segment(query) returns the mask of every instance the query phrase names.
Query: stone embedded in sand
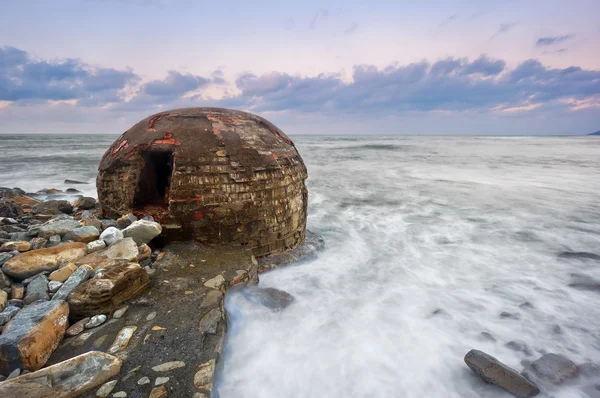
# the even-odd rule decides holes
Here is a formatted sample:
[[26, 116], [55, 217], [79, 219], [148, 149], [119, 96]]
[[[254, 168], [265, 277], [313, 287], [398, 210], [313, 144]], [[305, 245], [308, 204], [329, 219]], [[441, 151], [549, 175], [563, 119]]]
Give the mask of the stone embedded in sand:
[[93, 316], [93, 315], [110, 312], [118, 308], [123, 301], [130, 299], [136, 296], [148, 286], [149, 282], [148, 276], [144, 269], [138, 264], [132, 263], [117, 264], [107, 268], [99, 274], [83, 283], [70, 293], [68, 300], [72, 316], [77, 317]]
[[87, 264], [83, 264], [74, 271], [68, 278], [56, 293], [51, 300], [67, 300], [68, 295], [77, 287], [87, 280], [93, 273], [94, 269]]
[[101, 386], [96, 392], [96, 397], [100, 398], [104, 398], [108, 397], [116, 385], [118, 381], [119, 380], [114, 380], [106, 383]]
[[17, 368], [33, 371], [40, 369], [46, 362], [52, 353], [59, 345], [68, 326], [69, 307], [65, 301], [39, 301], [18, 312], [16, 316], [6, 325], [0, 338], [0, 373], [7, 373]]
[[71, 214], [73, 211], [73, 206], [69, 201], [65, 200], [49, 200], [40, 203], [36, 205], [32, 208], [32, 213], [37, 214], [56, 215], [65, 213], [66, 214]]
[[153, 388], [149, 396], [149, 398], [166, 398], [168, 395], [168, 391], [166, 387], [164, 386], [161, 386]]
[[130, 340], [134, 333], [137, 329], [137, 326], [129, 326], [122, 328], [117, 335], [113, 343], [106, 352], [113, 354], [121, 351], [126, 348]]
[[211, 309], [220, 305], [223, 299], [223, 293], [217, 290], [210, 290], [206, 295], [206, 296], [200, 305], [200, 309]]
[[223, 276], [222, 275], [218, 275], [213, 278], [210, 279], [204, 283], [204, 286], [214, 289], [220, 289], [225, 284], [225, 280]]
[[194, 385], [198, 388], [206, 390], [212, 390], [212, 385], [214, 377], [215, 365], [215, 360], [211, 358], [211, 360], [199, 366], [199, 370], [195, 373], [194, 378]]
[[147, 243], [157, 236], [162, 232], [162, 228], [160, 224], [156, 222], [145, 220], [139, 220], [134, 222], [122, 231], [124, 237], [129, 237], [133, 238], [138, 245]]
[[532, 362], [525, 367], [523, 374], [528, 378], [536, 382], [543, 381], [551, 382], [553, 384], [561, 384], [566, 380], [577, 375], [578, 371], [577, 365], [564, 356], [552, 353], [549, 353]]
[[164, 112], [151, 116], [132, 127], [111, 146], [102, 158], [97, 179], [98, 195], [103, 214], [110, 218], [129, 212], [139, 215], [151, 215], [156, 221], [177, 231], [185, 238], [192, 238], [211, 244], [235, 245], [248, 247], [258, 256], [280, 253], [295, 247], [303, 241], [305, 233], [307, 203], [306, 168], [292, 141], [278, 128], [263, 118], [248, 113], [231, 110], [211, 108], [189, 108]]
[[44, 238], [48, 238], [54, 235], [58, 235], [62, 236], [75, 229], [81, 227], [81, 225], [78, 221], [71, 219], [62, 219], [58, 218], [49, 221], [39, 227], [38, 232], [38, 236]]
[[122, 362], [119, 358], [101, 352], [91, 351], [43, 369], [23, 375], [14, 379], [0, 383], [0, 396], [5, 397], [68, 398], [76, 397], [93, 388], [102, 384], [119, 373]]
[[165, 372], [180, 368], [185, 367], [185, 363], [182, 361], [172, 361], [170, 362], [162, 363], [162, 364], [152, 367], [153, 370], [157, 372]]
[[86, 243], [74, 242], [61, 244], [54, 247], [30, 251], [9, 259], [2, 267], [2, 271], [8, 275], [20, 279], [24, 279], [45, 271], [52, 271], [58, 268], [62, 264], [75, 261], [87, 254]]
[[137, 260], [139, 253], [138, 247], [132, 238], [125, 238], [111, 245], [103, 250], [92, 253], [80, 259], [80, 262], [88, 264], [95, 269], [105, 268], [112, 260], [122, 260], [133, 261]]
[[103, 314], [98, 314], [100, 315], [95, 315], [91, 317], [90, 321], [88, 322], [84, 325], [85, 329], [91, 329], [97, 327], [101, 325], [107, 320], [107, 316]]
[[471, 370], [487, 382], [498, 386], [520, 398], [525, 398], [532, 397], [540, 393], [539, 388], [534, 384], [515, 370], [503, 364], [493, 357], [479, 350], [471, 350], [466, 355], [464, 360]]
[[25, 252], [31, 249], [31, 243], [28, 241], [14, 241], [10, 242], [6, 242], [0, 246], [0, 251], [3, 252], [9, 252], [15, 250], [19, 251], [20, 252]]
[[215, 334], [217, 330], [218, 324], [223, 318], [220, 308], [214, 308], [203, 316], [200, 320], [199, 325], [199, 331], [202, 336], [206, 334]]
[[70, 240], [76, 242], [81, 242], [88, 243], [98, 239], [100, 233], [96, 227], [92, 226], [83, 226], [74, 229], [68, 232], [64, 235], [63, 240]]

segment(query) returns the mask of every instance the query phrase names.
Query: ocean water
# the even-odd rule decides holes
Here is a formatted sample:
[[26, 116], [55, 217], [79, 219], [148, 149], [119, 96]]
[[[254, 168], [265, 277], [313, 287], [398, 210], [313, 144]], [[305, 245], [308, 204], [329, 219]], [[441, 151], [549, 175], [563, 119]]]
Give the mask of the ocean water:
[[[551, 138], [547, 137], [323, 137], [295, 136], [295, 142], [309, 169], [309, 228], [325, 237], [327, 247], [316, 259], [263, 274], [259, 285], [282, 289], [295, 296], [295, 302], [282, 312], [273, 312], [249, 302], [241, 294], [229, 293], [226, 302], [231, 324], [216, 388], [220, 398], [341, 397], [503, 397], [510, 396], [473, 375], [462, 360], [471, 348], [481, 349], [520, 371], [522, 360], [535, 360], [544, 352], [562, 353], [577, 363], [600, 362], [600, 292], [570, 287], [575, 272], [600, 281], [600, 261], [559, 255], [565, 252], [600, 252], [600, 139], [596, 137]], [[45, 188], [67, 188], [63, 181], [68, 178], [92, 183], [73, 187], [95, 196], [94, 180], [99, 159], [116, 136], [43, 136], [13, 137], [0, 135], [0, 186], [18, 186], [30, 192]], [[587, 397], [582, 391], [586, 381], [546, 390], [539, 397]], [[514, 340], [528, 347], [518, 352], [505, 345]], [[496, 341], [482, 339], [481, 332], [490, 333]]]

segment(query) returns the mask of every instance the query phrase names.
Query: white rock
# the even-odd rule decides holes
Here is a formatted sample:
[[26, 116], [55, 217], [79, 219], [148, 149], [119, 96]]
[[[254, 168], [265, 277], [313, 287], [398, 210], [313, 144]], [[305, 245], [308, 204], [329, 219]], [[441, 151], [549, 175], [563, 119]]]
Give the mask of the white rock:
[[97, 390], [96, 395], [97, 397], [104, 398], [108, 396], [112, 391], [116, 385], [117, 384], [117, 380], [113, 380], [108, 382], [104, 384]]
[[85, 324], [85, 329], [90, 329], [98, 326], [102, 324], [106, 321], [107, 317], [103, 314], [101, 314], [93, 316], [89, 322]]
[[112, 397], [117, 398], [125, 398], [127, 397], [127, 393], [123, 391], [120, 391], [113, 394]]
[[151, 241], [154, 237], [158, 236], [162, 232], [162, 228], [160, 224], [156, 222], [147, 220], [138, 220], [133, 223], [123, 230], [123, 237], [132, 237], [138, 245], [147, 243]]
[[171, 361], [173, 362], [168, 362], [152, 367], [153, 370], [157, 372], [164, 372], [183, 367], [185, 366], [185, 363], [181, 361]]
[[114, 227], [109, 227], [103, 231], [99, 238], [104, 241], [107, 246], [109, 246], [114, 243], [124, 238], [123, 232], [118, 229]]
[[118, 319], [122, 317], [128, 309], [129, 308], [126, 304], [125, 306], [121, 307], [114, 312], [113, 314], [113, 318]]
[[149, 320], [153, 320], [156, 316], [157, 315], [156, 311], [155, 311], [151, 312], [151, 313], [147, 315], [146, 320], [151, 321]]
[[168, 382], [171, 379], [168, 377], [158, 377], [155, 381], [155, 386], [159, 386], [164, 384]]
[[88, 243], [86, 246], [88, 253], [91, 253], [102, 249], [106, 247], [106, 242], [103, 240], [99, 239]]
[[225, 278], [221, 275], [217, 275], [217, 276], [211, 279], [210, 279], [204, 283], [204, 286], [215, 289], [220, 289], [220, 288], [225, 282]]
[[137, 383], [139, 385], [144, 385], [150, 383], [150, 379], [148, 377], [144, 376], [145, 377], [140, 378]]
[[49, 281], [48, 286], [49, 291], [52, 293], [54, 293], [59, 290], [63, 283], [58, 281]]

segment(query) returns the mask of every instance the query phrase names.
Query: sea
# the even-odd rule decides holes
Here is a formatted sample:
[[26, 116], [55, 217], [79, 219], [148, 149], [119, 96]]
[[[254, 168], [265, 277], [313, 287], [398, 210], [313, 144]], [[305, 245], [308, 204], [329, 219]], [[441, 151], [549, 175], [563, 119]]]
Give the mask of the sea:
[[[317, 257], [260, 275], [260, 286], [282, 289], [295, 297], [294, 304], [277, 313], [248, 301], [239, 293], [227, 294], [226, 305], [230, 322], [223, 360], [214, 389], [220, 398], [351, 397], [446, 397], [450, 398], [505, 397], [509, 394], [475, 376], [464, 363], [464, 355], [471, 349], [480, 349], [517, 370], [546, 353], [562, 354], [578, 364], [590, 362], [600, 364], [600, 287], [600, 259], [600, 137], [545, 137], [297, 136], [293, 139], [308, 168], [308, 228], [324, 237], [326, 246]], [[74, 188], [95, 197], [94, 181], [100, 158], [116, 135], [44, 135], [14, 136], [0, 135], [0, 186], [19, 187], [31, 192], [46, 188]], [[590, 381], [580, 378], [563, 386], [546, 386], [539, 397], [598, 397]], [[64, 183], [65, 178], [89, 183], [72, 186]]]

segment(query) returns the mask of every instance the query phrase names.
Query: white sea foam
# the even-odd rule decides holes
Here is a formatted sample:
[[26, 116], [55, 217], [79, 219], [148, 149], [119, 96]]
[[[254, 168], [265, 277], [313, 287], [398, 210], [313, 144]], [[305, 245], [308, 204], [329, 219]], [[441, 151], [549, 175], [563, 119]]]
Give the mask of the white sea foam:
[[[484, 383], [469, 371], [462, 358], [471, 347], [486, 351], [516, 369], [522, 369], [521, 361], [537, 359], [543, 351], [561, 353], [578, 363], [589, 361], [600, 363], [600, 291], [581, 291], [568, 286], [573, 271], [600, 279], [600, 263], [591, 260], [559, 259], [557, 255], [567, 250], [600, 253], [600, 215], [598, 204], [600, 189], [600, 140], [592, 138], [537, 138], [512, 140], [435, 137], [421, 138], [329, 138], [299, 137], [295, 141], [309, 169], [309, 228], [325, 236], [327, 247], [315, 261], [262, 274], [260, 285], [281, 288], [297, 298], [294, 304], [278, 314], [246, 301], [240, 294], [228, 294], [227, 305], [231, 321], [223, 368], [218, 385], [219, 397], [507, 397], [507, 393]], [[544, 392], [540, 397], [586, 397], [577, 385]], [[534, 355], [514, 351], [504, 345], [513, 340], [523, 341]], [[490, 332], [498, 341], [483, 341], [480, 332]], [[517, 315], [520, 319], [502, 318], [502, 311]]]

